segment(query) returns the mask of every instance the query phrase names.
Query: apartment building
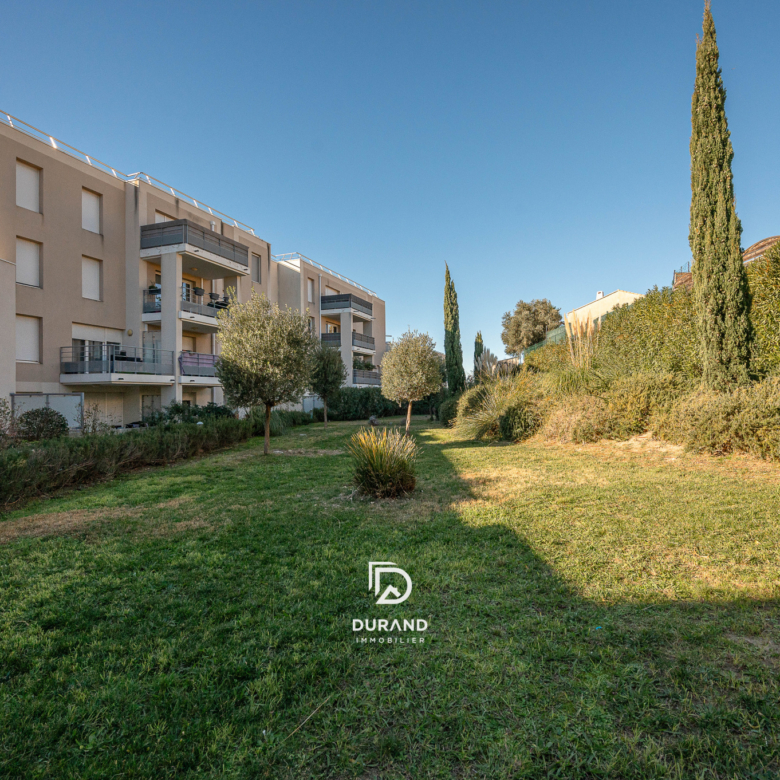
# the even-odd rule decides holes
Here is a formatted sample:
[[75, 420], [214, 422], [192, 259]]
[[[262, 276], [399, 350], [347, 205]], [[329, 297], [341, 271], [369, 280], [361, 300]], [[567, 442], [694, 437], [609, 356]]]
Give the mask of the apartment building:
[[0, 309], [0, 398], [29, 393], [83, 393], [86, 406], [97, 406], [104, 419], [117, 426], [139, 422], [145, 413], [178, 401], [202, 404], [224, 400], [215, 369], [219, 348], [216, 313], [228, 305], [228, 291], [235, 290], [239, 301], [247, 300], [253, 289], [266, 294], [269, 299], [310, 313], [313, 332], [340, 348], [349, 369], [348, 384], [378, 384], [379, 371], [353, 372], [353, 355], [366, 356], [373, 367], [379, 364], [384, 346], [384, 303], [369, 290], [301, 256], [272, 257], [270, 243], [257, 235], [253, 228], [145, 174], [125, 174], [7, 114], [0, 114], [0, 294], [6, 302]]

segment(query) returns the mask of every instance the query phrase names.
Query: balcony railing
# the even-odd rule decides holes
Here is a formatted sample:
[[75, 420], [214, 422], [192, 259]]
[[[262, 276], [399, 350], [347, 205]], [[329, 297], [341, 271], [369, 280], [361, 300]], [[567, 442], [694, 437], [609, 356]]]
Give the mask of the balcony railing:
[[352, 346], [371, 350], [375, 350], [375, 341], [373, 337], [354, 332], [352, 334]]
[[381, 374], [377, 371], [372, 371], [353, 369], [353, 384], [358, 385], [358, 384], [369, 385], [381, 385]]
[[372, 316], [373, 312], [373, 307], [370, 302], [351, 294], [341, 294], [337, 295], [331, 295], [321, 296], [321, 310], [346, 309], [350, 308], [362, 313]]
[[181, 375], [185, 376], [216, 377], [216, 367], [218, 360], [218, 356], [211, 354], [188, 352], [182, 352], [179, 357], [180, 371]]
[[[181, 310], [210, 317], [216, 317], [218, 310], [229, 307], [227, 296], [222, 297], [215, 293], [197, 295], [193, 292], [194, 288], [182, 286]], [[162, 294], [160, 289], [143, 290], [143, 313], [160, 313], [162, 306]]]
[[188, 244], [199, 248], [226, 259], [248, 267], [249, 261], [249, 252], [248, 247], [211, 230], [195, 224], [187, 220], [176, 220], [155, 224], [141, 226], [141, 250], [181, 244]]
[[341, 333], [321, 333], [321, 343], [336, 347], [340, 347], [341, 343]]
[[101, 345], [86, 345], [78, 347], [60, 347], [60, 374], [101, 374], [116, 373], [170, 375], [174, 373], [173, 351], [147, 347], [133, 347], [118, 345], [105, 344]]

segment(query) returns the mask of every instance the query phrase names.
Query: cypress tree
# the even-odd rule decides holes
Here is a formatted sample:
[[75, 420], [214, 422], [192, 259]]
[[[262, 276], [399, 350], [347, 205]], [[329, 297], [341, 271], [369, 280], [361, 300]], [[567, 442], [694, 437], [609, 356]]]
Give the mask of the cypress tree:
[[733, 152], [725, 111], [725, 91], [720, 70], [715, 28], [709, 1], [706, 0], [702, 38], [697, 42], [695, 87], [692, 100], [691, 173], [692, 198], [689, 240], [693, 258], [693, 289], [703, 368], [703, 381], [706, 386], [716, 388], [728, 383], [748, 381], [748, 375], [752, 329], [749, 317], [750, 296], [741, 250], [741, 223], [736, 213], [731, 165]]
[[474, 355], [474, 366], [476, 371], [477, 362], [479, 358], [482, 354], [484, 350], [484, 346], [481, 331], [478, 332], [475, 338]]
[[459, 311], [456, 291], [450, 275], [448, 267], [445, 263], [444, 319], [445, 335], [445, 366], [447, 377], [448, 388], [451, 393], [461, 392], [465, 387], [465, 372], [463, 366], [463, 357], [459, 325]]

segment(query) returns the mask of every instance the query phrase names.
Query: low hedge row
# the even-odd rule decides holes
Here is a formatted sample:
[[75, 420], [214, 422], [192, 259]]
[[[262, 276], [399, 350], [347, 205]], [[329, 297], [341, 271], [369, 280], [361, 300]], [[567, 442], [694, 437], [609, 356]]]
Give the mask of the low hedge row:
[[160, 465], [184, 459], [239, 443], [258, 433], [258, 427], [252, 420], [215, 419], [203, 424], [170, 424], [114, 435], [100, 435], [58, 439], [9, 448], [0, 452], [0, 506], [8, 506], [24, 499], [45, 495], [57, 490], [112, 477], [119, 473], [146, 466]]

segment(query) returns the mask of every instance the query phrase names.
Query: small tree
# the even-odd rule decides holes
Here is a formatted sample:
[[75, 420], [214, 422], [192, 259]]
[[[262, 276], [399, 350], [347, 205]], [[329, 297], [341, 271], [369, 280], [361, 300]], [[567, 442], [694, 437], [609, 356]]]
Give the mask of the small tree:
[[534, 299], [530, 303], [521, 300], [517, 303], [514, 312], [506, 312], [502, 319], [502, 341], [506, 348], [506, 352], [512, 355], [518, 355], [526, 348], [544, 339], [547, 333], [561, 324], [562, 320], [559, 308], [554, 307], [548, 299]]
[[447, 265], [445, 265], [444, 317], [445, 339], [445, 359], [449, 392], [454, 394], [462, 391], [465, 387], [466, 376], [463, 366], [463, 359], [459, 323], [459, 308], [456, 290]]
[[311, 390], [322, 398], [324, 410], [324, 427], [327, 428], [328, 420], [327, 413], [329, 404], [338, 394], [347, 377], [347, 370], [342, 360], [339, 350], [326, 344], [319, 344], [315, 350], [314, 355], [311, 382]]
[[440, 359], [434, 349], [435, 345], [428, 334], [421, 334], [416, 331], [408, 331], [393, 346], [392, 350], [384, 356], [382, 363], [382, 393], [386, 398], [399, 404], [407, 403], [406, 433], [409, 433], [413, 402], [422, 399], [438, 390], [441, 385], [441, 376]]
[[264, 454], [268, 456], [270, 448], [270, 418], [273, 407], [279, 404], [298, 401], [309, 386], [313, 351], [317, 343], [309, 332], [308, 315], [286, 307], [282, 310], [277, 304], [272, 304], [264, 294], [260, 295], [253, 291], [250, 301], [239, 303], [233, 291], [229, 307], [218, 312], [218, 319], [221, 353], [216, 370], [229, 405], [249, 408], [265, 405], [265, 431]]
[[484, 344], [482, 334], [479, 330], [475, 338], [474, 353], [474, 370], [476, 375], [476, 369], [478, 361], [484, 350]]

